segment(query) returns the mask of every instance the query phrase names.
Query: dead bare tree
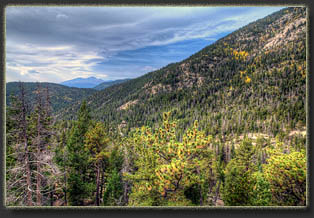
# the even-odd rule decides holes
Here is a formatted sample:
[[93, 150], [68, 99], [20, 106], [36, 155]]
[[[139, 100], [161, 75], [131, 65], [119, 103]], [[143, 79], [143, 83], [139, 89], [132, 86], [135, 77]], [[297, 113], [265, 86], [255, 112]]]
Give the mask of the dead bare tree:
[[[7, 175], [7, 204], [12, 205], [24, 205], [31, 206], [35, 205], [33, 201], [35, 196], [36, 196], [36, 205], [39, 206], [46, 204], [47, 199], [44, 200], [43, 196], [49, 196], [49, 187], [53, 187], [54, 182], [56, 179], [59, 172], [52, 160], [52, 155], [46, 148], [49, 142], [49, 138], [53, 134], [51, 130], [51, 121], [50, 116], [46, 109], [48, 105], [44, 100], [44, 96], [40, 91], [40, 87], [37, 88], [37, 103], [35, 109], [32, 113], [28, 106], [26, 98], [26, 92], [23, 83], [19, 83], [19, 96], [12, 99], [11, 105], [7, 109], [7, 126], [8, 126], [6, 134], [9, 139], [6, 145], [10, 151], [6, 157], [10, 162], [6, 171]], [[47, 175], [52, 175], [48, 179]]]

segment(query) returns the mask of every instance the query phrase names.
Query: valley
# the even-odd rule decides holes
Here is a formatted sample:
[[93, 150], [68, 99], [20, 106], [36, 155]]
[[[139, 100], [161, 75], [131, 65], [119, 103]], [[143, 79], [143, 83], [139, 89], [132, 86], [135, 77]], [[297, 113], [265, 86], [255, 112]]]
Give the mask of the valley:
[[[307, 138], [306, 115], [306, 83], [307, 79], [306, 52], [306, 7], [288, 7], [251, 23], [227, 35], [180, 62], [173, 63], [134, 79], [126, 79], [103, 82], [88, 88], [79, 88], [50, 83], [25, 83], [11, 82], [6, 84], [7, 116], [6, 130], [7, 138], [6, 150], [7, 186], [7, 206], [40, 206], [61, 204], [59, 206], [307, 206], [306, 162]], [[36, 172], [44, 175], [40, 180]]]

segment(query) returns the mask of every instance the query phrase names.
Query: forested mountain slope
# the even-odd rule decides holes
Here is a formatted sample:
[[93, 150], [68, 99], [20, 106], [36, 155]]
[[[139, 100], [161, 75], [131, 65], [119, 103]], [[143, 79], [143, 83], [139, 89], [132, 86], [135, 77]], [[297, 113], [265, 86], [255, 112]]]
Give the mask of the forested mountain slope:
[[[67, 106], [79, 101], [81, 99], [93, 94], [97, 91], [93, 89], [75, 88], [69, 87], [53, 83], [43, 83], [25, 82], [24, 85], [26, 96], [26, 101], [35, 103], [36, 92], [38, 85], [42, 88], [46, 89], [48, 87], [50, 99], [51, 104], [53, 112], [54, 113], [63, 108], [67, 107]], [[7, 105], [10, 104], [10, 97], [11, 95], [15, 96], [19, 94], [19, 82], [10, 82], [6, 84], [6, 99]]]
[[131, 79], [119, 79], [121, 80], [106, 81], [94, 87], [93, 88], [97, 90], [102, 90], [111, 86], [117, 84], [123, 83]]
[[[45, 206], [49, 205], [64, 206], [228, 206], [307, 206], [307, 181], [306, 112], [305, 108], [306, 84], [306, 8], [287, 8], [248, 25], [228, 35], [181, 62], [172, 64], [138, 78], [100, 90], [69, 88], [53, 84], [40, 84], [44, 89], [38, 90], [36, 84], [24, 83], [19, 92], [19, 96], [7, 108], [6, 133], [6, 204], [14, 206]], [[51, 115], [45, 89], [48, 85], [55, 112]], [[12, 84], [8, 84], [8, 93], [13, 93]], [[32, 104], [29, 109], [26, 104]]]
[[[115, 85], [97, 93], [87, 99], [95, 118], [119, 125], [124, 120], [129, 128], [144, 125], [153, 125], [160, 121], [162, 112], [171, 110], [174, 118], [179, 119], [179, 125], [184, 128], [192, 123], [196, 119], [200, 121], [200, 126], [211, 134], [223, 133], [262, 132], [275, 135], [280, 131], [285, 129], [305, 126], [306, 58], [305, 46], [306, 42], [306, 25], [305, 8], [287, 8], [250, 24], [230, 34], [198, 52], [182, 62], [171, 64], [163, 68], [119, 85]], [[78, 108], [76, 104], [62, 112], [71, 118]]]

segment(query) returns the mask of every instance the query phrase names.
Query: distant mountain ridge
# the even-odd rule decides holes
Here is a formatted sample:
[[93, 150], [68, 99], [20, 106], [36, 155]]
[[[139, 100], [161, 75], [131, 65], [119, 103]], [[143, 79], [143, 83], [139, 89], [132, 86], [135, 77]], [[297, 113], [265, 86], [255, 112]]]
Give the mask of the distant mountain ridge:
[[93, 88], [98, 85], [106, 81], [97, 78], [95, 77], [91, 77], [85, 78], [79, 77], [74, 79], [65, 81], [60, 83], [62, 85], [68, 86], [68, 87], [85, 88]]
[[129, 80], [131, 79], [121, 79], [119, 80], [114, 80], [106, 81], [94, 87], [93, 88], [97, 90], [102, 90], [109, 87], [113, 85], [120, 84]]

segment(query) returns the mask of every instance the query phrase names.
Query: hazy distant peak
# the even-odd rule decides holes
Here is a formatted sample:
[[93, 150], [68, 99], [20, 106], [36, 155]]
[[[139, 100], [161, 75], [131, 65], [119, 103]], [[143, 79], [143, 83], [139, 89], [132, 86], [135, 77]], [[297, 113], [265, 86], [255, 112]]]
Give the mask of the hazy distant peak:
[[97, 78], [92, 76], [93, 77], [84, 78], [80, 77], [70, 80], [65, 81], [60, 83], [60, 84], [71, 87], [84, 88], [92, 88], [104, 82], [104, 80], [100, 79]]

